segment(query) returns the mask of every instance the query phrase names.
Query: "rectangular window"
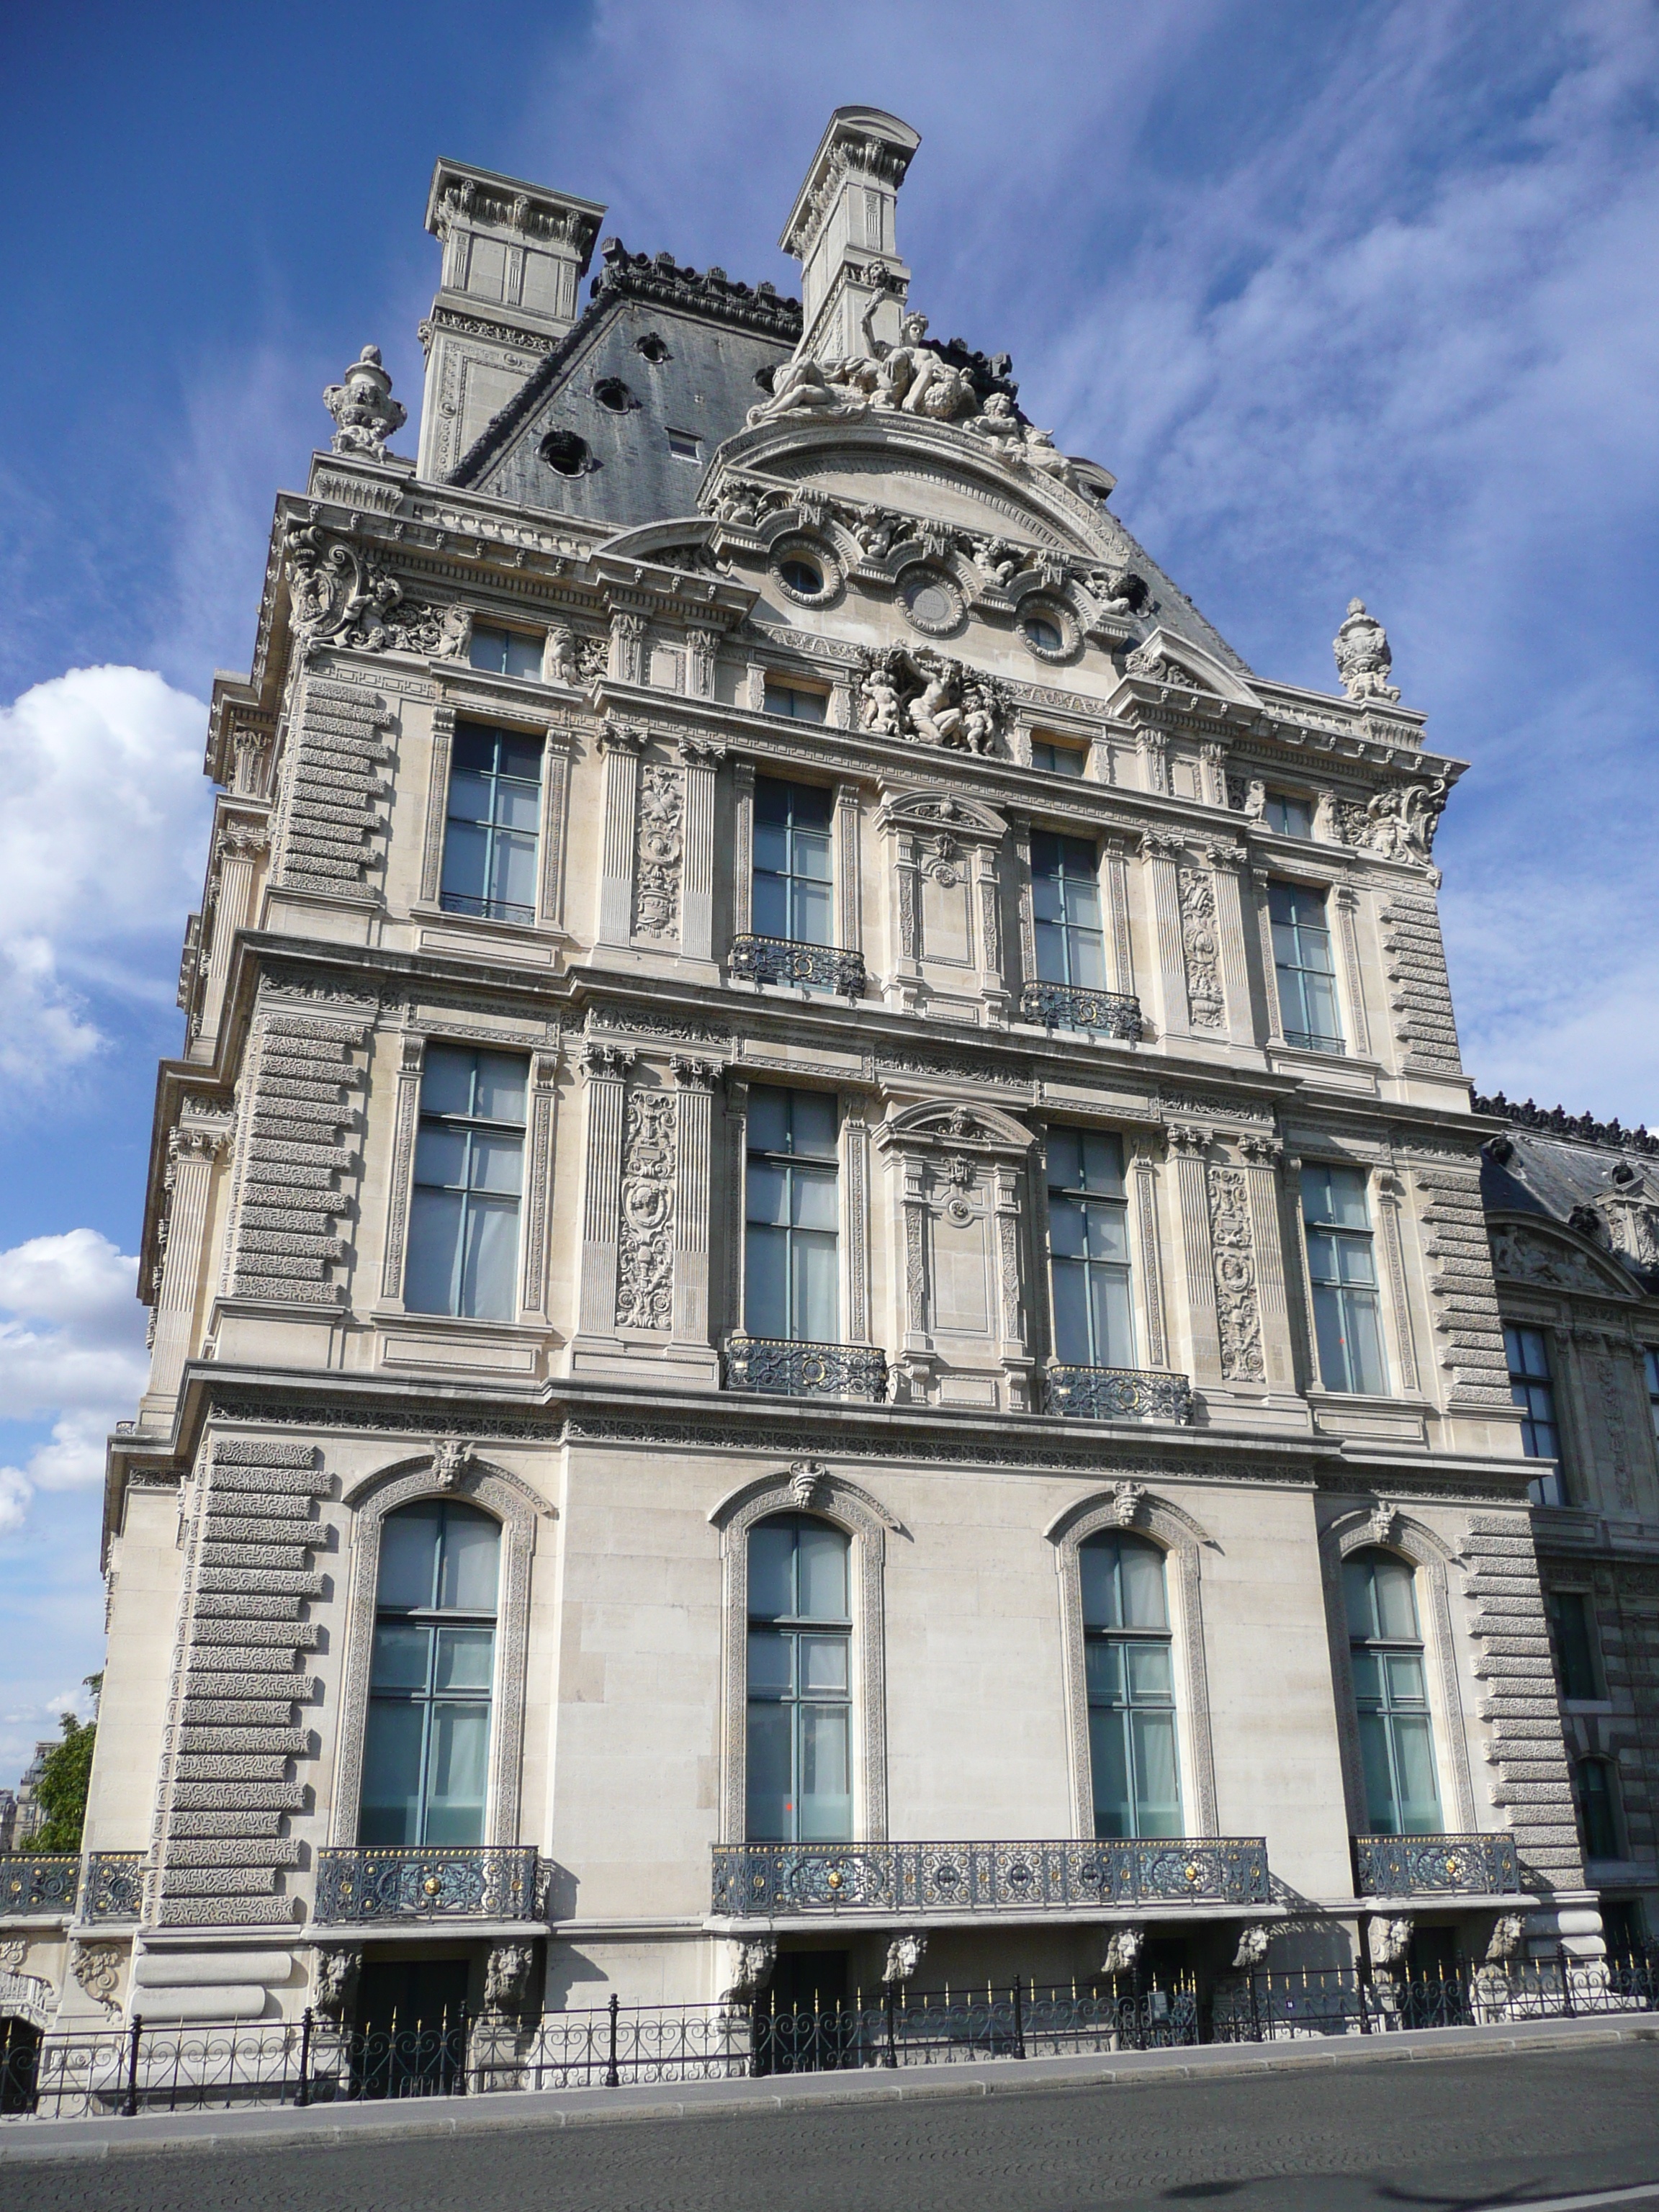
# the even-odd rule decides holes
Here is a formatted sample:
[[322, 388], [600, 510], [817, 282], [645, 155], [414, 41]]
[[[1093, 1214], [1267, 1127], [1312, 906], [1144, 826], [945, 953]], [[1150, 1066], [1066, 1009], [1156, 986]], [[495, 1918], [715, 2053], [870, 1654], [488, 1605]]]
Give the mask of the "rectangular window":
[[1280, 834], [1302, 838], [1310, 838], [1312, 834], [1312, 809], [1306, 800], [1281, 793], [1268, 792], [1262, 817], [1265, 826]]
[[765, 688], [765, 706], [767, 713], [822, 725], [827, 719], [828, 695], [821, 691], [775, 681], [769, 678]]
[[756, 782], [754, 811], [752, 914], [755, 933], [794, 943], [828, 946], [833, 943], [833, 903], [831, 883], [831, 793], [826, 789], [758, 778]]
[[1557, 1466], [1529, 1486], [1529, 1496], [1535, 1504], [1559, 1505], [1565, 1503], [1559, 1467], [1559, 1440], [1556, 1424], [1553, 1385], [1544, 1333], [1505, 1324], [1504, 1332], [1512, 1401], [1524, 1410], [1522, 1433], [1525, 1455], [1558, 1462]]
[[747, 1119], [745, 1263], [745, 1328], [750, 1335], [794, 1341], [835, 1344], [838, 1340], [838, 1202], [836, 1103], [828, 1094], [757, 1087], [750, 1092]]
[[697, 434], [669, 428], [666, 434], [670, 453], [675, 458], [696, 464], [701, 461], [701, 439]]
[[1388, 1389], [1382, 1344], [1373, 1237], [1369, 1220], [1365, 1174], [1357, 1170], [1310, 1163], [1302, 1170], [1303, 1209], [1322, 1379], [1327, 1390], [1380, 1395]]
[[1650, 1413], [1656, 1438], [1659, 1440], [1659, 1351], [1647, 1347], [1643, 1355]]
[[1055, 1127], [1047, 1133], [1050, 1255], [1055, 1358], [1066, 1364], [1133, 1369], [1135, 1358], [1122, 1145], [1118, 1135]]
[[1549, 1593], [1549, 1609], [1562, 1697], [1569, 1699], [1598, 1701], [1602, 1696], [1595, 1656], [1595, 1634], [1589, 1596], [1581, 1591], [1557, 1590]]
[[1615, 1808], [1615, 1793], [1611, 1763], [1593, 1756], [1577, 1762], [1575, 1783], [1585, 1856], [1589, 1860], [1615, 1860], [1622, 1857]]
[[1334, 964], [1324, 892], [1300, 885], [1275, 882], [1269, 884], [1269, 906], [1277, 978], [1285, 1042], [1304, 1049], [1340, 1054], [1345, 1049], [1336, 1000]]
[[1035, 737], [1032, 741], [1032, 765], [1036, 769], [1079, 780], [1085, 776], [1088, 756], [1086, 749], [1075, 744]]
[[407, 1310], [509, 1322], [517, 1315], [516, 1285], [528, 1063], [514, 1055], [433, 1045], [424, 1058], [404, 1299]]
[[524, 735], [460, 724], [453, 738], [440, 901], [444, 911], [527, 924], [534, 922], [541, 796], [542, 748], [540, 742]]
[[488, 625], [473, 624], [468, 658], [473, 668], [531, 680], [540, 680], [544, 643], [541, 636]]
[[1038, 979], [1087, 991], [1105, 988], [1103, 939], [1096, 847], [1088, 840], [1036, 831], [1031, 840], [1032, 890]]

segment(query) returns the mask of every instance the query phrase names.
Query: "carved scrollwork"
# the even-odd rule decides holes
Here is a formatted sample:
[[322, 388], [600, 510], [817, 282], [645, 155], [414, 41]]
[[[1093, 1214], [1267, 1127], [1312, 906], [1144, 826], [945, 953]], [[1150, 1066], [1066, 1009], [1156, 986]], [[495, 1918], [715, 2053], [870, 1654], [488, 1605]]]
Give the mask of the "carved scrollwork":
[[625, 1116], [622, 1174], [617, 1317], [618, 1327], [664, 1331], [672, 1326], [672, 1282], [674, 1181], [678, 1146], [676, 1100], [673, 1094], [635, 1087], [629, 1091]]

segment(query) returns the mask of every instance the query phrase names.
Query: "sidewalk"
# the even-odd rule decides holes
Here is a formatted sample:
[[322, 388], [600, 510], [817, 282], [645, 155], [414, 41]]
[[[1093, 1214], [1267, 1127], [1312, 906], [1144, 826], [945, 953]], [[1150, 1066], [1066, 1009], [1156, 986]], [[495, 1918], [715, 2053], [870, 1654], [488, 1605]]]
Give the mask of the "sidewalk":
[[810, 2109], [817, 2106], [973, 2098], [1400, 2063], [1659, 2042], [1659, 2015], [1636, 2015], [1631, 2023], [1600, 2017], [1292, 2041], [852, 2072], [566, 2091], [506, 2092], [486, 2098], [434, 2098], [383, 2102], [60, 2121], [23, 2119], [0, 2123], [0, 2166], [42, 2160], [108, 2157], [187, 2150], [320, 2148], [378, 2136], [401, 2139]]

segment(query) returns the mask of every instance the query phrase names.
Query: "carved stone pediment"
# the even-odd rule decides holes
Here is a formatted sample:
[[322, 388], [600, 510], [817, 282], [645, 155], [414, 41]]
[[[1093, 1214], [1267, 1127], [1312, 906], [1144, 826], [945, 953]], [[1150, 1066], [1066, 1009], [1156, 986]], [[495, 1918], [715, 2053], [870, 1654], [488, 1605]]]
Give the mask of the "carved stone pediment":
[[1214, 701], [1214, 706], [1229, 705], [1261, 711], [1262, 702], [1238, 675], [1188, 638], [1166, 630], [1160, 624], [1126, 658], [1124, 679], [1107, 704], [1109, 713], [1133, 707], [1137, 685], [1156, 684], [1164, 689], [1197, 693]]
[[960, 842], [1001, 841], [1007, 826], [1000, 814], [981, 802], [968, 800], [945, 790], [923, 790], [895, 794], [883, 805], [878, 824], [884, 830], [911, 830], [931, 835], [942, 833]]
[[1489, 1224], [1495, 1273], [1510, 1280], [1600, 1296], [1633, 1297], [1633, 1286], [1617, 1267], [1592, 1251], [1580, 1239], [1553, 1227], [1499, 1220]]
[[878, 1142], [884, 1150], [942, 1150], [953, 1152], [973, 1152], [1024, 1158], [1032, 1142], [1030, 1133], [1013, 1118], [992, 1108], [950, 1101], [931, 1101], [908, 1107], [890, 1115], [878, 1133]]

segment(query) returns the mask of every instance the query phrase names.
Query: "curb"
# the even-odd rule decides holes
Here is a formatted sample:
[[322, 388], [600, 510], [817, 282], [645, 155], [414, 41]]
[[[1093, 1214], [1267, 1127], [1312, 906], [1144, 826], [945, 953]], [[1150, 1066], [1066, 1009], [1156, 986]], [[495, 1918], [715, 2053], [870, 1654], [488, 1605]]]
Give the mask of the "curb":
[[1235, 2079], [1385, 2063], [1424, 2063], [1460, 2057], [1496, 2058], [1659, 2042], [1659, 2020], [1638, 2028], [1592, 2020], [1572, 2025], [1553, 2020], [1534, 2034], [1513, 2027], [1424, 2030], [1376, 2037], [1331, 2039], [1358, 2049], [1315, 2048], [1210, 2045], [1203, 2056], [1162, 2051], [945, 2067], [927, 2079], [902, 2081], [886, 2075], [816, 2075], [787, 2094], [744, 2082], [708, 2084], [709, 2094], [659, 2098], [642, 2088], [508, 2093], [462, 2112], [432, 2110], [438, 2100], [410, 2100], [395, 2119], [383, 2117], [384, 2106], [358, 2104], [343, 2120], [328, 2108], [285, 2106], [240, 2115], [217, 2112], [127, 2120], [14, 2121], [0, 2140], [0, 2166], [222, 2151], [335, 2149], [356, 2142], [439, 2139], [476, 2135], [801, 2112], [846, 2106], [902, 2105]]

